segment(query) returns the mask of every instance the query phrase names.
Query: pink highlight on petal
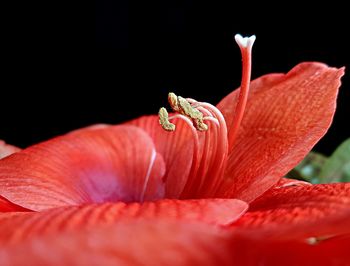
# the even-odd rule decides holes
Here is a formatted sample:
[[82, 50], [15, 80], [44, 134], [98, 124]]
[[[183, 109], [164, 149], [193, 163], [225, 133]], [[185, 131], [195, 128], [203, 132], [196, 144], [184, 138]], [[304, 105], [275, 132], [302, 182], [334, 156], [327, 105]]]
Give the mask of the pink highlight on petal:
[[140, 202], [143, 202], [148, 183], [149, 183], [149, 180], [156, 157], [157, 154], [154, 148], [153, 147], [152, 153], [150, 158], [150, 162], [145, 178], [143, 189], [140, 196]]
[[20, 148], [18, 148], [14, 146], [8, 144], [1, 140], [0, 141], [0, 159], [4, 158], [16, 152], [20, 151]]

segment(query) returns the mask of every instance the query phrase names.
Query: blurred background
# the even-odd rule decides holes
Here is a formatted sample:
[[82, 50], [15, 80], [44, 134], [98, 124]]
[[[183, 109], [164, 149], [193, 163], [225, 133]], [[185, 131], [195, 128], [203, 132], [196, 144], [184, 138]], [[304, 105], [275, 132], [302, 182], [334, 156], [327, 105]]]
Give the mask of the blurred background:
[[[12, 144], [24, 147], [80, 127], [96, 123], [118, 123], [146, 114], [156, 113], [160, 107], [166, 104], [168, 91], [173, 91], [180, 95], [216, 104], [224, 96], [240, 85], [241, 61], [239, 49], [232, 39], [235, 33], [257, 36], [253, 56], [253, 78], [272, 72], [286, 72], [299, 63], [305, 61], [320, 61], [336, 67], [346, 66], [350, 69], [349, 47], [346, 8], [329, 2], [325, 7], [318, 3], [309, 7], [294, 1], [271, 5], [265, 1], [259, 4], [240, 1], [211, 1], [207, 3], [193, 0], [181, 1], [146, 1], [140, 3], [124, 0], [97, 0], [94, 7], [95, 17], [85, 17], [83, 7], [26, 4], [27, 6], [13, 6], [8, 9], [11, 14], [4, 25], [3, 38], [6, 47], [3, 51], [2, 69], [0, 138]], [[326, 137], [316, 146], [316, 150], [328, 154], [350, 135], [349, 122], [350, 81], [349, 74], [344, 77], [338, 101], [338, 107], [334, 122]]]

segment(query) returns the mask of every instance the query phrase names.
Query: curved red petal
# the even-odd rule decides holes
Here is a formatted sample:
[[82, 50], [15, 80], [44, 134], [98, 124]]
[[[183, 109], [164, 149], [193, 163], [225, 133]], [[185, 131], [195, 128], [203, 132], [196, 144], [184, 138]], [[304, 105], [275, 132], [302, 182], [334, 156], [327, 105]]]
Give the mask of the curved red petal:
[[0, 244], [12, 243], [16, 243], [37, 235], [55, 234], [69, 230], [75, 230], [97, 226], [112, 224], [121, 220], [150, 219], [183, 221], [188, 222], [197, 222], [216, 225], [227, 225], [237, 220], [247, 210], [248, 206], [245, 202], [233, 199], [205, 199], [201, 200], [162, 200], [154, 202], [148, 202], [143, 204], [137, 203], [107, 203], [100, 205], [95, 204], [77, 207], [67, 207], [57, 208], [37, 213], [22, 213], [0, 214]]
[[310, 237], [323, 237], [340, 235], [350, 233], [350, 183], [338, 183], [336, 184], [324, 184], [308, 186], [294, 186], [284, 187], [277, 189], [271, 189], [252, 203], [248, 212], [232, 225], [239, 230], [241, 232], [245, 232], [251, 235], [277, 239], [291, 239], [304, 240]]
[[0, 196], [0, 213], [3, 212], [16, 212], [27, 211], [31, 211], [15, 204]]
[[116, 126], [100, 129], [78, 131], [28, 148], [0, 161], [0, 195], [12, 202], [32, 210], [41, 210], [58, 206], [75, 205], [94, 202], [117, 201], [137, 201], [157, 199], [163, 196], [163, 183], [161, 179], [165, 170], [164, 163], [160, 155], [156, 153], [153, 143], [149, 136], [141, 130], [132, 126]]
[[193, 140], [189, 126], [181, 120], [175, 119], [173, 120], [176, 125], [176, 130], [172, 132], [165, 131], [160, 125], [158, 116], [145, 116], [128, 122], [131, 124], [139, 127], [146, 131], [151, 136], [157, 150], [162, 156], [166, 165], [166, 173], [164, 177], [166, 184], [165, 188], [166, 190], [166, 197], [171, 198], [178, 198], [184, 187], [187, 180], [191, 165], [193, 156]]
[[10, 145], [5, 143], [4, 141], [0, 140], [0, 159], [1, 159], [10, 155], [16, 152], [20, 151], [20, 148]]
[[[302, 63], [294, 68], [287, 75], [275, 74], [262, 77], [252, 82], [251, 91], [236, 143], [229, 157], [226, 173], [227, 183], [220, 193], [226, 190], [226, 196], [230, 196], [248, 201], [252, 201], [273, 185], [302, 159], [325, 133], [329, 127], [335, 110], [337, 93], [340, 85], [340, 77], [344, 74], [344, 69], [331, 68], [319, 63]], [[237, 90], [226, 97], [218, 104], [218, 108], [222, 111], [229, 124], [237, 97]]]
[[184, 223], [154, 220], [134, 220], [130, 221], [121, 221], [113, 225], [80, 229], [70, 232], [65, 232], [55, 235], [47, 235], [33, 238], [14, 245], [3, 247], [0, 251], [0, 265], [7, 265], [126, 265], [208, 265], [231, 265], [230, 241], [222, 231], [215, 227], [202, 224], [188, 224]]
[[[318, 265], [346, 265], [348, 254], [349, 237], [333, 238], [322, 242], [316, 245], [310, 245], [306, 243], [288, 240], [269, 240], [253, 235], [243, 235], [236, 232], [230, 233], [227, 229], [223, 231], [218, 228], [199, 223], [190, 223], [186, 221], [175, 221], [159, 219], [122, 219], [110, 224], [96, 224], [96, 220], [100, 219], [102, 210], [88, 214], [87, 209], [77, 217], [71, 213], [62, 219], [62, 215], [70, 208], [58, 208], [60, 209], [45, 211], [45, 213], [56, 211], [57, 216], [51, 216], [53, 223], [47, 223], [49, 219], [44, 219], [44, 224], [41, 218], [31, 224], [43, 223], [42, 228], [46, 228], [47, 232], [20, 239], [20, 241], [1, 246], [0, 253], [0, 265], [7, 265], [83, 265], [87, 264], [106, 265], [234, 265], [313, 265], [314, 261]], [[11, 214], [6, 217], [15, 221], [18, 214]], [[114, 212], [108, 217], [113, 220]], [[86, 220], [86, 223], [80, 223], [81, 220]], [[79, 209], [71, 206], [71, 210]], [[39, 217], [44, 213], [36, 213]], [[73, 223], [73, 227], [66, 225]], [[4, 224], [2, 218], [0, 223]], [[61, 226], [56, 226], [57, 222]], [[56, 218], [61, 215], [60, 219]]]
[[232, 260], [238, 265], [252, 266], [259, 265], [279, 266], [282, 265], [288, 266], [307, 265], [329, 266], [344, 265], [349, 265], [349, 253], [348, 248], [350, 244], [350, 235], [347, 236], [325, 240], [317, 244], [308, 244], [307, 242], [289, 241], [273, 241], [259, 238], [249, 237], [236, 237], [232, 249]]

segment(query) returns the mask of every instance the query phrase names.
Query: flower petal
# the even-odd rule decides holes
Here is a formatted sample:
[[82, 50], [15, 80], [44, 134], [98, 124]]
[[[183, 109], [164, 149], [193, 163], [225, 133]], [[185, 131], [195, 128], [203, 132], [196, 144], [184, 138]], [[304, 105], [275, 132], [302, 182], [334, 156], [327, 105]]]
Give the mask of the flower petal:
[[[344, 74], [344, 69], [331, 68], [319, 63], [302, 63], [285, 75], [275, 74], [264, 76], [252, 82], [251, 91], [236, 143], [229, 157], [226, 174], [227, 182], [225, 187], [227, 196], [231, 196], [248, 201], [252, 201], [273, 185], [302, 159], [325, 133], [329, 127], [335, 110], [337, 93], [340, 85], [340, 77]], [[228, 124], [232, 121], [232, 113], [237, 100], [237, 91], [230, 94], [219, 103], [218, 107], [223, 113]]]
[[154, 220], [137, 220], [127, 221], [123, 220], [108, 226], [82, 228], [69, 232], [63, 232], [59, 234], [39, 236], [17, 244], [1, 248], [0, 253], [0, 265], [6, 265], [132, 265], [231, 265], [230, 242], [221, 229], [203, 224], [191, 224]]
[[348, 247], [350, 243], [350, 183], [340, 183], [338, 184], [316, 185], [298, 185], [271, 189], [252, 203], [249, 211], [230, 227], [234, 230], [232, 259], [240, 265], [343, 265], [348, 265]]
[[0, 161], [0, 195], [12, 202], [29, 209], [38, 211], [54, 207], [69, 205], [79, 205], [84, 203], [114, 201], [137, 201], [157, 199], [163, 197], [163, 183], [161, 179], [165, 171], [163, 159], [156, 152], [149, 136], [141, 130], [132, 126], [117, 126], [100, 129], [78, 131], [28, 148]]
[[[161, 219], [132, 219], [128, 217], [121, 219], [115, 216], [116, 212], [109, 213], [107, 206], [113, 204], [106, 204], [95, 207], [93, 212], [87, 206], [82, 208], [74, 207], [65, 207], [32, 214], [15, 214], [7, 215], [7, 219], [11, 220], [15, 223], [13, 227], [17, 226], [19, 215], [23, 217], [34, 216], [40, 217], [35, 221], [19, 225], [28, 229], [33, 225], [38, 234], [33, 234], [7, 244], [2, 243], [0, 251], [0, 265], [6, 265], [141, 265], [258, 265], [262, 264], [271, 265], [314, 265], [313, 261], [318, 265], [346, 265], [348, 254], [349, 237], [335, 238], [324, 241], [316, 245], [310, 245], [306, 243], [288, 240], [268, 240], [252, 235], [244, 235], [204, 224], [178, 220], [174, 221]], [[0, 219], [1, 236], [3, 236], [4, 219]], [[112, 223], [97, 223], [96, 220], [108, 220]], [[49, 216], [43, 219], [43, 215]], [[52, 215], [55, 211], [56, 215]]]
[[1, 159], [10, 155], [20, 150], [21, 149], [16, 147], [5, 143], [4, 141], [0, 140], [0, 159]]
[[349, 265], [349, 253], [348, 248], [350, 244], [350, 235], [342, 237], [329, 239], [316, 244], [310, 244], [306, 242], [294, 241], [287, 240], [283, 241], [260, 239], [253, 236], [247, 237], [235, 237], [234, 243], [232, 246], [232, 259], [236, 265], [244, 265], [249, 266], [262, 265], [277, 266], [282, 265], [286, 266], [307, 265], [333, 266], [340, 265]]
[[193, 154], [193, 140], [189, 126], [181, 120], [175, 119], [173, 120], [176, 125], [176, 130], [172, 132], [165, 131], [159, 124], [159, 116], [145, 116], [128, 122], [131, 124], [139, 127], [146, 131], [151, 137], [154, 142], [156, 149], [162, 156], [166, 165], [166, 172], [164, 177], [165, 183], [166, 197], [171, 198], [178, 198], [184, 187], [187, 180], [192, 162]]
[[16, 212], [25, 211], [29, 211], [31, 210], [26, 209], [11, 202], [0, 196], [0, 213], [3, 212]]
[[0, 244], [13, 243], [20, 242], [36, 235], [55, 234], [67, 230], [74, 230], [103, 225], [112, 224], [123, 219], [149, 219], [170, 220], [192, 222], [197, 222], [216, 225], [228, 225], [235, 221], [247, 210], [248, 206], [245, 202], [233, 199], [204, 199], [202, 200], [162, 200], [154, 202], [138, 203], [116, 203], [94, 204], [77, 207], [64, 207], [47, 210], [39, 213], [22, 213], [0, 214]]
[[239, 229], [240, 232], [246, 232], [251, 235], [258, 236], [262, 236], [266, 238], [283, 239], [306, 240], [306, 238], [313, 237], [335, 236], [350, 233], [350, 183], [339, 183], [335, 184], [323, 184], [308, 186], [294, 186], [284, 187], [277, 189], [271, 189], [252, 203], [249, 211], [243, 217], [233, 224], [233, 227]]

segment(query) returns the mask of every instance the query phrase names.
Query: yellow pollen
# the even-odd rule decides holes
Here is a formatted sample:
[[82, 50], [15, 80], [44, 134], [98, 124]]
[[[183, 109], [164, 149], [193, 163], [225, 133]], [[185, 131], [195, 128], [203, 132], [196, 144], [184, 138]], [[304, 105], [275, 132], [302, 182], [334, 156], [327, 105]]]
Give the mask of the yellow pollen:
[[203, 115], [200, 111], [193, 107], [191, 105], [187, 100], [180, 96], [177, 96], [180, 109], [182, 114], [190, 118], [193, 122], [196, 129], [200, 131], [204, 131], [208, 129], [207, 125], [203, 122]]
[[162, 126], [164, 130], [169, 131], [174, 131], [176, 126], [169, 121], [169, 118], [167, 110], [163, 107], [159, 109], [159, 122], [161, 126]]
[[[173, 93], [169, 93], [168, 96], [168, 100], [170, 105], [174, 112], [176, 112], [181, 114], [191, 119], [192, 122], [195, 128], [200, 131], [204, 131], [208, 129], [208, 126], [203, 122], [204, 118], [202, 113], [197, 109], [192, 106], [191, 105], [186, 99]], [[165, 130], [170, 131], [176, 130], [175, 129], [175, 125], [169, 122], [169, 120], [168, 113], [164, 107], [159, 110], [160, 123]]]
[[172, 109], [176, 112], [181, 112], [179, 108], [178, 102], [178, 98], [174, 93], [170, 92], [168, 95], [168, 101]]

